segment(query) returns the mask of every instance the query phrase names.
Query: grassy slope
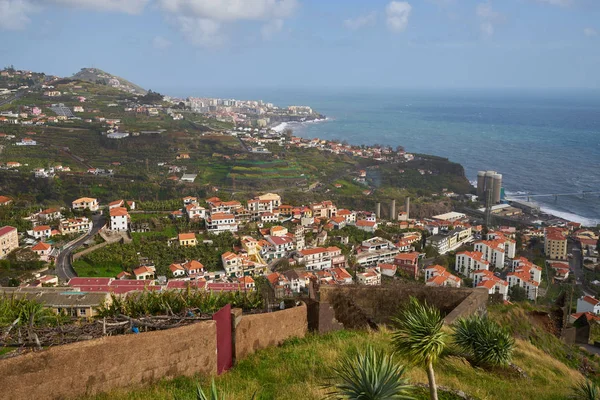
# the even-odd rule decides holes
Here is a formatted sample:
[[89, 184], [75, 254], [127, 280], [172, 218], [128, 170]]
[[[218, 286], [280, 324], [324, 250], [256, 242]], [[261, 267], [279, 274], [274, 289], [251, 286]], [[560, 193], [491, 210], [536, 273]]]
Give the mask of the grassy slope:
[[[321, 336], [311, 335], [303, 339], [290, 340], [280, 347], [262, 350], [238, 363], [232, 371], [215, 379], [217, 384], [227, 395], [227, 399], [250, 399], [255, 392], [257, 399], [323, 399], [328, 391], [324, 386], [328, 381], [328, 375], [341, 356], [363, 348], [369, 344], [391, 352], [391, 332], [385, 329], [379, 332], [359, 332], [341, 331]], [[464, 391], [474, 397], [484, 399], [565, 399], [570, 393], [570, 386], [582, 378], [579, 372], [568, 367], [552, 355], [539, 349], [527, 341], [518, 338], [513, 362], [526, 372], [529, 378], [523, 378], [511, 373], [501, 372], [490, 372], [472, 367], [462, 357], [450, 356], [442, 360], [437, 368], [438, 384]], [[176, 396], [191, 399], [197, 380], [205, 387], [209, 384], [209, 378], [204, 377], [192, 378], [181, 377], [171, 381], [163, 381], [131, 391], [120, 390], [95, 397], [99, 399], [172, 399]], [[427, 379], [424, 370], [410, 366], [408, 373], [410, 380], [416, 383], [426, 383]], [[420, 390], [418, 399], [427, 399], [427, 394]]]

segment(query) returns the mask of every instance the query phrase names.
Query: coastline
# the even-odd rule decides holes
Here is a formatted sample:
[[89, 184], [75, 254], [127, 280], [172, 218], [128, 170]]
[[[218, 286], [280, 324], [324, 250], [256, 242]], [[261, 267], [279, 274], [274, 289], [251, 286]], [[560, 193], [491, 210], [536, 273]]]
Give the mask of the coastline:
[[[556, 210], [541, 203], [534, 202], [540, 206], [540, 211], [545, 214], [551, 216], [567, 221], [570, 221], [580, 223], [585, 226], [595, 227], [600, 224], [600, 219], [598, 219], [582, 216], [571, 211], [564, 211]], [[270, 129], [276, 132], [281, 133], [287, 129], [291, 129], [294, 130], [294, 126], [302, 126], [310, 124], [314, 124], [333, 120], [327, 117], [323, 119], [316, 119], [302, 122], [294, 121], [281, 122], [271, 127]], [[469, 180], [472, 186], [476, 188], [476, 181]], [[521, 192], [515, 192], [518, 194]]]
[[280, 122], [269, 128], [278, 133], [282, 132], [289, 128], [289, 129], [293, 129], [294, 126], [301, 126], [305, 124], [311, 124], [329, 121], [331, 121], [331, 119], [327, 117], [319, 119], [320, 118], [304, 121], [298, 122], [300, 121], [288, 121]]

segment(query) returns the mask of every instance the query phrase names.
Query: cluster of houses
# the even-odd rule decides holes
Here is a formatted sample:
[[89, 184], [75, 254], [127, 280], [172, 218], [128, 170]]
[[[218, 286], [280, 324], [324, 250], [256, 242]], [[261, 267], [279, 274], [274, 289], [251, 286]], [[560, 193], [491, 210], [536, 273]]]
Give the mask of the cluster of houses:
[[[481, 226], [472, 225], [464, 214], [452, 212], [418, 220], [410, 219], [406, 211], [399, 212], [397, 221], [382, 221], [372, 212], [340, 209], [330, 200], [300, 206], [284, 204], [279, 194], [267, 193], [242, 202], [212, 197], [201, 201], [197, 197], [187, 196], [181, 199], [181, 209], [170, 212], [173, 219], [185, 218], [191, 221], [204, 221], [206, 232], [216, 234], [230, 232], [240, 237], [239, 245], [221, 255], [222, 268], [217, 271], [208, 271], [200, 260], [182, 260], [169, 266], [169, 276], [157, 276], [154, 266], [149, 262], [132, 271], [120, 273], [114, 281], [143, 281], [156, 290], [188, 287], [221, 288], [225, 290], [254, 290], [254, 278], [264, 275], [279, 295], [290, 295], [305, 291], [311, 280], [328, 285], [358, 284], [380, 285], [383, 277], [404, 277], [424, 282], [426, 286], [441, 286], [460, 287], [467, 278], [473, 285], [508, 300], [510, 288], [517, 286], [523, 289], [528, 299], [536, 300], [542, 280], [542, 268], [523, 257], [517, 256], [516, 228], [502, 227], [483, 234]], [[527, 228], [520, 231], [523, 237], [539, 237], [544, 243], [548, 269], [553, 269], [553, 280], [563, 281], [569, 278], [570, 270], [567, 251], [567, 237], [576, 238], [586, 250], [597, 242], [597, 233], [573, 224], [565, 227]], [[93, 223], [86, 217], [66, 219], [59, 208], [50, 208], [30, 216], [35, 227], [26, 233], [37, 241], [31, 248], [43, 257], [51, 258], [54, 250], [45, 240], [55, 234], [80, 233], [90, 230]], [[121, 232], [132, 230], [129, 211], [137, 209], [134, 201], [116, 200], [105, 206], [109, 218], [106, 229]], [[439, 265], [420, 266], [425, 254], [414, 250], [429, 245], [440, 254], [468, 246], [469, 250], [457, 251], [452, 271]], [[346, 252], [330, 242], [348, 244], [348, 238], [337, 232], [348, 225], [374, 234]], [[0, 251], [5, 255], [18, 245], [16, 228], [3, 227]], [[101, 208], [97, 199], [85, 197], [72, 201], [72, 210], [98, 212]], [[169, 241], [169, 245], [196, 246], [199, 242], [196, 232], [181, 232]], [[379, 225], [393, 224], [407, 230], [390, 240], [374, 235]], [[259, 236], [239, 234], [240, 228], [250, 222], [257, 223]], [[291, 267], [279, 272], [277, 265], [283, 261]], [[10, 204], [11, 198], [1, 196], [0, 204]]]

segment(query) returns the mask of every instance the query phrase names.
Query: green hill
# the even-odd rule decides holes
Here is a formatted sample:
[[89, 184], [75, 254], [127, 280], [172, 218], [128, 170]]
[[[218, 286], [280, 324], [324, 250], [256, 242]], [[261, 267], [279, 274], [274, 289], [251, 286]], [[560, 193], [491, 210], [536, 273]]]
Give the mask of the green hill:
[[124, 91], [139, 94], [146, 94], [146, 90], [139, 86], [130, 82], [125, 79], [115, 75], [108, 73], [97, 68], [82, 68], [79, 72], [73, 75], [71, 79], [77, 79], [111, 86]]
[[[488, 370], [472, 367], [467, 360], [450, 349], [436, 368], [436, 378], [440, 386], [465, 393], [472, 398], [513, 400], [532, 399], [565, 399], [570, 395], [572, 385], [584, 379], [578, 369], [598, 363], [594, 358], [590, 359], [578, 348], [565, 345], [538, 323], [535, 311], [525, 306], [506, 307], [497, 305], [490, 310], [490, 317], [511, 327], [516, 338], [516, 348], [512, 362], [522, 370]], [[324, 399], [328, 392], [329, 375], [341, 356], [363, 349], [369, 344], [391, 352], [391, 331], [385, 328], [378, 331], [339, 331], [324, 335], [310, 335], [305, 338], [287, 341], [284, 345], [260, 351], [238, 363], [231, 371], [216, 378], [217, 387], [226, 394], [226, 399], [251, 399], [254, 393], [256, 399]], [[210, 377], [181, 377], [171, 381], [162, 381], [141, 388], [117, 391], [93, 397], [97, 399], [157, 399], [192, 398], [197, 382], [208, 388]], [[425, 371], [414, 367], [408, 367], [408, 377], [413, 384], [424, 384], [428, 381]], [[428, 392], [422, 387], [417, 390], [416, 399], [428, 399]], [[459, 399], [453, 392], [440, 393], [440, 399]]]

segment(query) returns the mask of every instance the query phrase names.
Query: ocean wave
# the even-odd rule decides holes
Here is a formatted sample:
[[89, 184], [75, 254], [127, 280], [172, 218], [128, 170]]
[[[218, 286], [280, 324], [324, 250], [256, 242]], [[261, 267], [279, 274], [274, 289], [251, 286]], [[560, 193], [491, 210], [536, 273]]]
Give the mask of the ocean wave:
[[287, 122], [283, 122], [271, 128], [271, 130], [272, 130], [279, 133], [283, 132], [286, 128], [287, 128], [288, 124]]
[[594, 227], [600, 224], [600, 220], [591, 218], [584, 217], [573, 213], [555, 210], [554, 209], [542, 206], [540, 210], [545, 213], [551, 215], [570, 221], [580, 223], [584, 226]]

